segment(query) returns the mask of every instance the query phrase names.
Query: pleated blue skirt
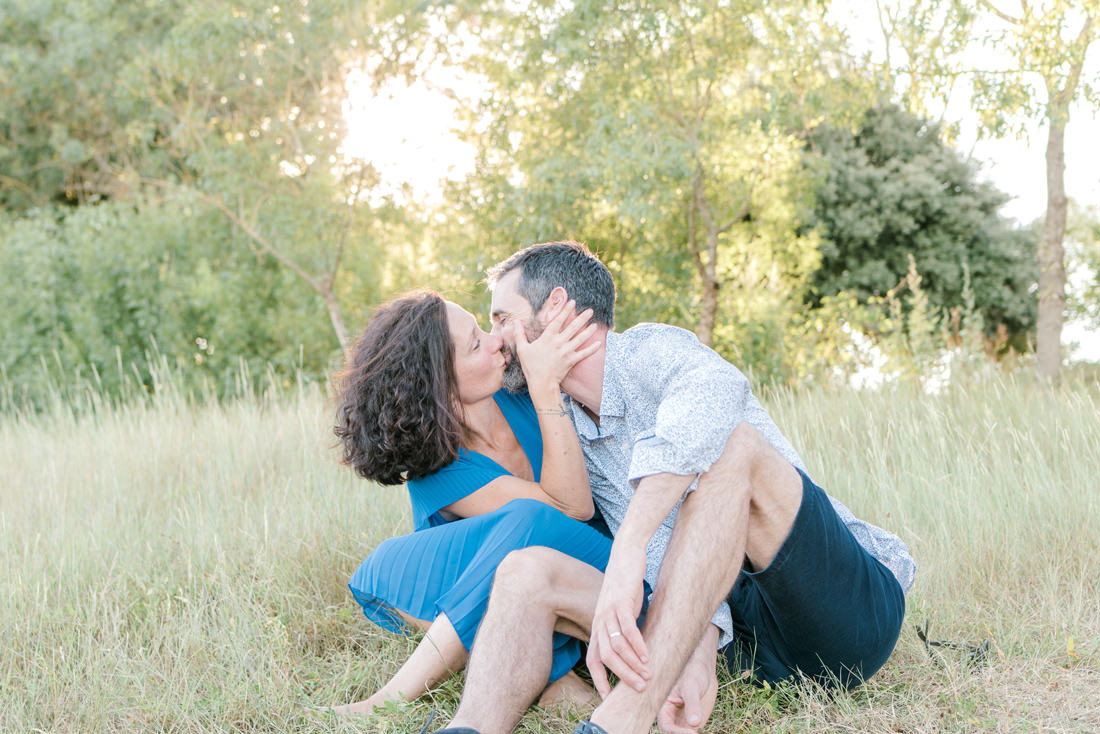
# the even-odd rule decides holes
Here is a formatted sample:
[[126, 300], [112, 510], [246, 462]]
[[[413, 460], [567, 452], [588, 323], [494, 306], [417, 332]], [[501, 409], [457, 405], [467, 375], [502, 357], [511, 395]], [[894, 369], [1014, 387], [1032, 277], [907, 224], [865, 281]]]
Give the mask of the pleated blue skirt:
[[[510, 551], [533, 546], [544, 546], [563, 552], [602, 571], [606, 568], [612, 540], [600, 531], [534, 499], [513, 500], [494, 512], [388, 539], [374, 550], [350, 579], [349, 588], [368, 619], [391, 632], [409, 631], [396, 610], [416, 619], [432, 621], [441, 613], [448, 617], [465, 648], [469, 651], [486, 608], [494, 574], [499, 564]], [[581, 653], [580, 642], [566, 635], [555, 633], [551, 682], [558, 679], [576, 665]]]

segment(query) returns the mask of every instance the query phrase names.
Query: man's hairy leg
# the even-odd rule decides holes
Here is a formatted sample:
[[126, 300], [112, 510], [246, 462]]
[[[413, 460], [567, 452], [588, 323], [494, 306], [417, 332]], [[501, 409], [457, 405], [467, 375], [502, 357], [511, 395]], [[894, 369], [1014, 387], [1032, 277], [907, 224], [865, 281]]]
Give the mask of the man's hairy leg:
[[714, 611], [729, 593], [747, 556], [754, 569], [764, 569], [775, 556], [790, 531], [802, 499], [801, 479], [796, 470], [752, 427], [744, 423], [732, 432], [721, 458], [700, 478], [697, 488], [682, 503], [648, 611], [643, 635], [649, 650], [652, 677], [642, 692], [625, 685], [616, 686], [590, 719], [612, 733], [647, 732], [699, 642]]
[[510, 553], [500, 565], [496, 573], [488, 607], [472, 648], [462, 700], [449, 727], [469, 727], [486, 734], [505, 734], [512, 731], [526, 710], [545, 688], [551, 670], [554, 632], [559, 630], [585, 641], [603, 576], [596, 568], [549, 548], [532, 547]]

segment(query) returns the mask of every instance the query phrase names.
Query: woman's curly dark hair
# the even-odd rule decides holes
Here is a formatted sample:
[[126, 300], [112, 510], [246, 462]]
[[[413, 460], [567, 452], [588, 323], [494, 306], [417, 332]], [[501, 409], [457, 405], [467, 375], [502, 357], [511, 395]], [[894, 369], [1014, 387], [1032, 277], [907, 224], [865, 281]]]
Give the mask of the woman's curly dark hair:
[[454, 352], [448, 325], [445, 300], [437, 293], [425, 290], [406, 294], [379, 307], [348, 356], [344, 369], [337, 376], [337, 420], [334, 430], [343, 448], [343, 461], [363, 477], [387, 486], [430, 475], [455, 459], [465, 430], [457, 405], [457, 386], [453, 362]]

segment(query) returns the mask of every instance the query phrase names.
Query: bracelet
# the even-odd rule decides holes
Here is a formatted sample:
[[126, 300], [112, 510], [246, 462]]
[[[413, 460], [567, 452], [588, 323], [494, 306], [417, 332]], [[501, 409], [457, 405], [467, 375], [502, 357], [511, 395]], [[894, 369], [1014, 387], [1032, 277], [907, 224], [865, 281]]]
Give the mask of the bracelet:
[[563, 407], [560, 407], [552, 409], [536, 409], [536, 414], [539, 415], [557, 416], [568, 417], [570, 413]]

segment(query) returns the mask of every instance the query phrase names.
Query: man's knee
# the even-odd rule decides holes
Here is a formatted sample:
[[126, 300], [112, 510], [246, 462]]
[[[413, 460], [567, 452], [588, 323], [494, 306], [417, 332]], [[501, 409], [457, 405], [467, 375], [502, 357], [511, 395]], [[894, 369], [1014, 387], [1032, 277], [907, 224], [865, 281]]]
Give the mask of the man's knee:
[[499, 565], [494, 577], [492, 594], [496, 596], [505, 594], [516, 597], [535, 603], [545, 599], [551, 595], [559, 570], [561, 554], [545, 547], [534, 546], [512, 551], [506, 555]]
[[758, 430], [747, 422], [742, 422], [732, 430], [719, 457], [703, 475], [703, 477], [729, 479], [737, 475], [750, 477], [754, 469], [771, 458], [770, 454], [778, 455]]
[[742, 461], [759, 461], [772, 455], [779, 456], [767, 440], [754, 426], [747, 422], [742, 422], [735, 427], [728, 438], [724, 453], [729, 452], [732, 456], [737, 457]]
[[719, 491], [728, 501], [751, 504], [754, 519], [759, 519], [760, 513], [781, 515], [781, 525], [789, 526], [787, 515], [792, 519], [801, 501], [801, 480], [795, 468], [768, 441], [757, 429], [748, 423], [742, 422], [731, 432], [720, 458], [700, 477], [699, 488], [708, 491]]

